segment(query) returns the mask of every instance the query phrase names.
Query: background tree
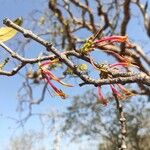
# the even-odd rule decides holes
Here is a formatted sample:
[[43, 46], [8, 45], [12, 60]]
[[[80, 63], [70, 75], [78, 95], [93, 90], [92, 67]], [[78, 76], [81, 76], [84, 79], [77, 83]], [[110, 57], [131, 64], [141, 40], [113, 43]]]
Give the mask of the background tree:
[[[115, 108], [115, 104], [113, 101], [107, 108], [103, 109], [101, 106], [97, 105], [97, 95], [93, 92], [95, 91], [89, 90], [91, 91], [87, 91], [84, 95], [74, 97], [74, 101], [70, 107], [68, 107], [68, 111], [65, 116], [66, 116], [66, 122], [64, 128], [63, 126], [63, 131], [67, 134], [69, 135], [72, 140], [83, 139], [80, 137], [86, 137], [89, 141], [93, 139], [95, 139], [95, 141], [99, 141], [99, 149], [106, 150], [106, 149], [111, 150], [116, 149], [120, 143], [120, 139], [118, 135], [120, 135], [118, 119], [118, 113], [116, 109]], [[145, 98], [140, 97], [137, 99], [129, 100], [129, 99], [123, 103], [125, 108], [125, 113], [127, 124], [127, 139], [126, 137], [127, 145], [128, 149], [143, 150], [149, 149], [149, 145], [148, 141], [150, 133], [149, 130], [149, 123], [150, 123], [149, 119], [147, 119], [149, 115], [149, 107], [146, 107], [149, 105], [149, 101]]]
[[8, 150], [31, 150], [35, 149], [40, 150], [44, 150], [44, 148], [42, 142], [42, 141], [44, 138], [42, 134], [43, 133], [39, 133], [31, 131], [29, 132], [31, 133], [25, 133], [20, 136], [18, 136], [12, 139], [12, 142], [11, 140], [9, 147], [8, 145]]

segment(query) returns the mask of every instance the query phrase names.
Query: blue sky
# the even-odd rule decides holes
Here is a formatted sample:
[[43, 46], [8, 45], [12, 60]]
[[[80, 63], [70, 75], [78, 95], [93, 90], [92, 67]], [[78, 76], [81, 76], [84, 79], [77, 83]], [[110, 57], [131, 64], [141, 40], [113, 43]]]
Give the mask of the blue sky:
[[[22, 80], [17, 74], [17, 76], [9, 77], [1, 76], [0, 81], [1, 86], [0, 87], [1, 94], [0, 95], [0, 115], [1, 113], [0, 122], [0, 147], [2, 148], [8, 142], [9, 138], [13, 132], [15, 125], [14, 121], [8, 118], [6, 118], [10, 116], [16, 118], [18, 115], [17, 111], [16, 113], [17, 101], [16, 99], [17, 95], [17, 90], [20, 88]], [[28, 18], [29, 13], [35, 9], [37, 9], [41, 7], [42, 3], [42, 1], [39, 1], [37, 4], [37, 0], [24, 0], [26, 1], [20, 0], [0, 0], [1, 5], [0, 6], [0, 25], [2, 25], [3, 21], [3, 19], [7, 17], [11, 19], [14, 19], [21, 16], [24, 18]], [[43, 9], [44, 7], [44, 0], [43, 2]], [[1, 57], [3, 57], [2, 54], [4, 53], [1, 53]], [[0, 50], [2, 49], [1, 47]], [[32, 2], [32, 6], [31, 4]]]
[[[15, 122], [11, 119], [8, 117], [17, 118], [18, 118], [18, 112], [16, 112], [17, 102], [17, 92], [20, 87], [23, 80], [20, 76], [16, 75], [12, 77], [1, 76], [0, 79], [0, 85], [1, 83], [0, 90], [0, 116], [0, 147], [2, 147], [6, 146], [8, 142], [10, 137], [12, 136], [14, 129], [16, 126]], [[21, 16], [26, 19], [30, 18], [29, 17], [29, 12], [30, 14], [33, 10], [40, 9], [44, 9], [46, 6], [46, 0], [0, 0], [1, 5], [0, 6], [0, 25], [2, 26], [3, 19], [7, 17], [11, 19], [14, 19]], [[143, 36], [143, 34], [139, 34], [145, 32], [144, 27], [140, 27], [139, 25], [138, 18], [135, 18], [135, 20], [129, 23], [129, 28], [133, 30], [128, 31], [130, 37], [132, 38], [140, 44], [144, 49], [149, 50], [149, 44], [147, 43], [149, 40], [147, 36]], [[35, 109], [36, 112], [41, 111], [46, 111], [50, 110], [54, 107], [58, 108], [63, 110], [64, 107], [70, 103], [72, 103], [68, 100], [69, 101], [63, 101], [57, 97], [52, 99], [49, 94], [46, 98], [46, 101], [39, 106], [36, 106]], [[33, 120], [29, 120], [29, 121], [26, 126], [27, 129], [31, 129], [33, 125], [36, 130], [40, 130], [39, 122], [36, 118]], [[74, 88], [66, 91], [72, 95], [75, 95], [81, 91], [83, 92], [86, 90], [87, 86], [80, 88]], [[72, 143], [70, 149], [68, 145], [68, 150], [73, 148], [71, 148], [72, 147], [76, 148], [75, 147], [76, 143], [74, 146]], [[140, 42], [140, 40], [144, 40], [144, 43]], [[1, 60], [1, 57], [3, 58], [5, 57], [0, 55], [0, 60]], [[0, 54], [1, 55], [6, 54], [0, 52]], [[136, 6], [132, 8], [136, 10]], [[37, 45], [34, 49], [38, 49]], [[16, 131], [20, 133], [21, 130]], [[26, 23], [23, 25], [26, 26]], [[63, 147], [64, 149], [65, 150], [65, 147]], [[1, 47], [0, 50], [2, 49]]]

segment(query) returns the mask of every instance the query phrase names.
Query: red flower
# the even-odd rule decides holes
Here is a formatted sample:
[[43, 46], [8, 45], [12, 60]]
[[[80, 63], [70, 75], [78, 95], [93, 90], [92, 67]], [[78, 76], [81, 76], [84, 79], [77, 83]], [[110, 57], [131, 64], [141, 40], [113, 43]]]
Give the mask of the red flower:
[[126, 42], [128, 38], [127, 34], [126, 36], [121, 36], [113, 35], [115, 36], [106, 37], [99, 40], [95, 41], [96, 44], [98, 44], [102, 42], [108, 42], [106, 41], [117, 42]]
[[53, 89], [57, 94], [58, 95], [64, 99], [68, 97], [67, 96], [62, 90], [57, 88], [51, 81], [52, 80], [54, 80], [65, 86], [72, 87], [72, 85], [65, 83], [51, 72], [51, 71], [48, 70], [48, 67], [53, 64], [59, 62], [59, 59], [53, 59], [55, 60], [45, 62], [39, 65], [40, 70], [43, 77]]
[[53, 89], [61, 98], [66, 99], [68, 97], [62, 90], [57, 88], [51, 81], [51, 78], [47, 76], [45, 76], [45, 79], [48, 83]]
[[121, 98], [122, 97], [120, 93], [114, 86], [115, 85], [110, 84], [110, 86], [114, 94], [118, 96], [117, 97]]
[[102, 91], [101, 86], [98, 86], [98, 96], [101, 103], [106, 106], [108, 102], [107, 99], [104, 98]]

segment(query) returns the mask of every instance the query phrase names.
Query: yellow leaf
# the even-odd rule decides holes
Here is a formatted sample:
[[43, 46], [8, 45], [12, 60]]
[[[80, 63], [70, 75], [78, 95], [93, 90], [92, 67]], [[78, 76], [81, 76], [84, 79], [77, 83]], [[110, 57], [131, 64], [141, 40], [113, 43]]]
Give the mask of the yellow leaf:
[[[12, 38], [16, 35], [18, 31], [10, 27], [1, 27], [0, 30], [0, 42], [3, 42], [7, 41]], [[14, 22], [16, 24], [20, 26], [21, 26], [23, 22], [23, 18], [19, 17], [21, 18], [17, 18]]]

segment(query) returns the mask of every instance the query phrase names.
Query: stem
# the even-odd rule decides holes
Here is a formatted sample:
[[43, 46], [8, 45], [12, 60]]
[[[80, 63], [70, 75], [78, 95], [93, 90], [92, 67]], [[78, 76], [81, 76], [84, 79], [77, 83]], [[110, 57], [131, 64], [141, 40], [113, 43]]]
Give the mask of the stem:
[[127, 149], [126, 140], [126, 131], [127, 133], [126, 128], [126, 120], [123, 110], [123, 106], [119, 100], [118, 99], [117, 95], [115, 93], [114, 96], [116, 101], [117, 107], [117, 108], [119, 115], [119, 119], [121, 126], [121, 130], [120, 128], [121, 134], [121, 140], [120, 138], [121, 142], [119, 145], [119, 148], [117, 149], [122, 150], [123, 150]]

